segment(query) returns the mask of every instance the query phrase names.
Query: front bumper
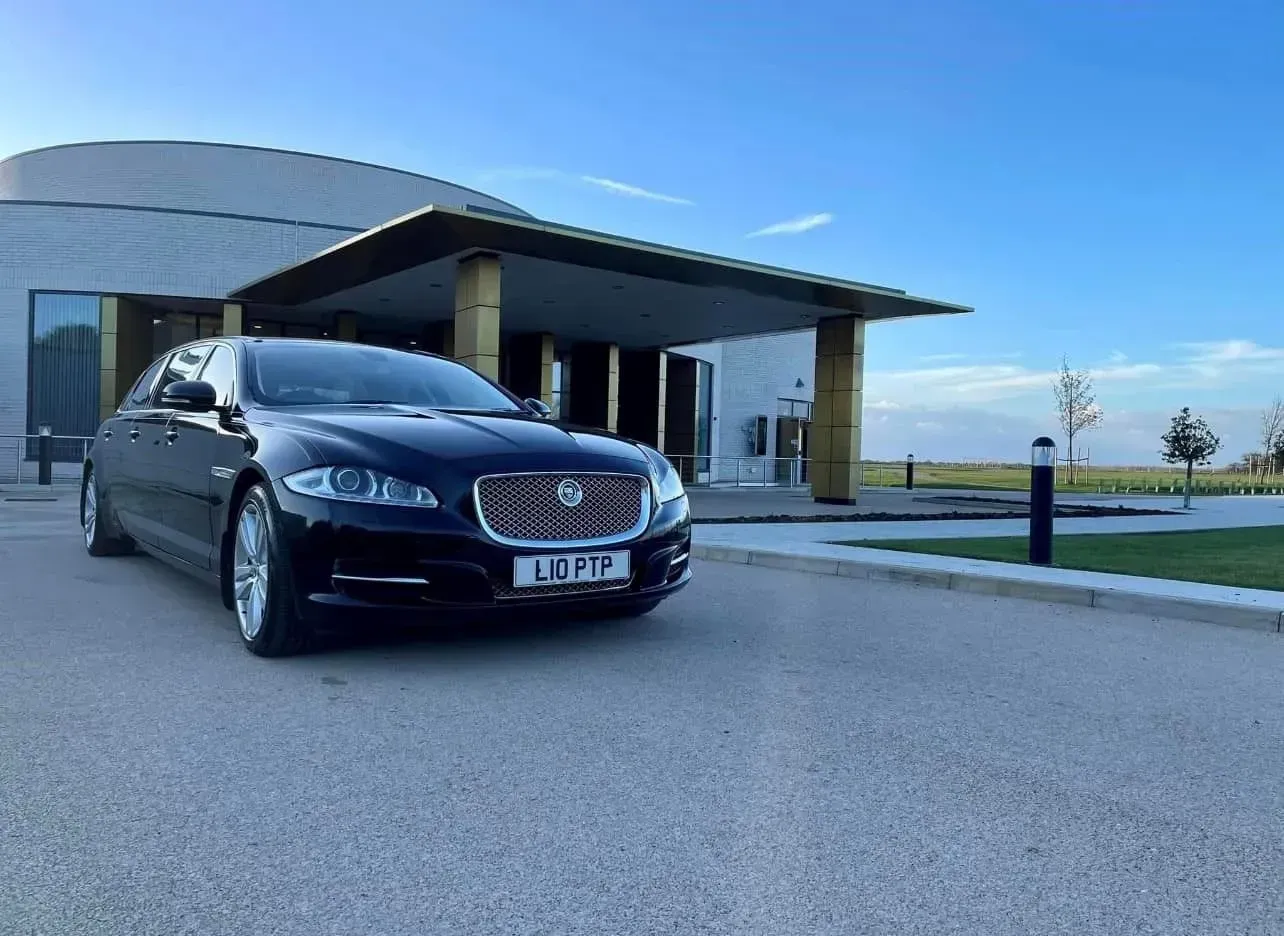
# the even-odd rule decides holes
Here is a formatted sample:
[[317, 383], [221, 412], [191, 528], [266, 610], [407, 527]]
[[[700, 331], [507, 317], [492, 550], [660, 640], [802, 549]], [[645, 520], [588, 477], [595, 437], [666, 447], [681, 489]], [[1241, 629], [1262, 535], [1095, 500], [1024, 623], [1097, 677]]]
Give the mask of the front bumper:
[[[657, 508], [646, 531], [632, 542], [598, 549], [518, 548], [493, 542], [471, 519], [449, 510], [341, 503], [294, 493], [278, 482], [272, 486], [290, 559], [296, 606], [306, 619], [328, 618], [359, 610], [451, 612], [619, 608], [658, 601], [682, 589], [689, 582], [690, 512], [685, 496]], [[519, 557], [627, 550], [630, 554], [631, 577], [624, 582], [513, 588], [514, 558]]]

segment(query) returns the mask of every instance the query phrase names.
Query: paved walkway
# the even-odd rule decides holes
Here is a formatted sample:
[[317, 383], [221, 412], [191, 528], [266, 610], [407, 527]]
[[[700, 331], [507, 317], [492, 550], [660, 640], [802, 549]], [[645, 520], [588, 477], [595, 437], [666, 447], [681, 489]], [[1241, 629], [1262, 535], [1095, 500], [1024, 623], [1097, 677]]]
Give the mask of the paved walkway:
[[[853, 578], [909, 582], [932, 587], [1151, 614], [1274, 631], [1284, 628], [1284, 592], [1236, 588], [1214, 585], [883, 550], [875, 548], [879, 539], [1020, 536], [1028, 534], [1028, 520], [696, 525], [693, 554], [701, 558]], [[1284, 525], [1284, 497], [1202, 498], [1191, 511], [1175, 515], [1111, 518], [1075, 518], [1056, 521], [1057, 533], [1150, 532]], [[1172, 507], [1172, 498], [1128, 498], [1128, 506]], [[857, 547], [834, 544], [836, 540], [869, 540], [871, 545]]]
[[[778, 548], [784, 545], [853, 540], [869, 540], [1018, 536], [1028, 535], [1029, 520], [1024, 519], [976, 520], [853, 522], [767, 524], [698, 524], [695, 528], [695, 542], [711, 545], [736, 545], [748, 548]], [[1054, 528], [1057, 534], [1080, 534], [1118, 532], [1151, 532], [1284, 525], [1284, 496], [1202, 498], [1194, 501], [1191, 511], [1180, 511], [1180, 497], [1117, 497], [1093, 502], [1143, 509], [1175, 510], [1173, 515], [1058, 519]], [[1059, 498], [1063, 503], [1078, 499]]]

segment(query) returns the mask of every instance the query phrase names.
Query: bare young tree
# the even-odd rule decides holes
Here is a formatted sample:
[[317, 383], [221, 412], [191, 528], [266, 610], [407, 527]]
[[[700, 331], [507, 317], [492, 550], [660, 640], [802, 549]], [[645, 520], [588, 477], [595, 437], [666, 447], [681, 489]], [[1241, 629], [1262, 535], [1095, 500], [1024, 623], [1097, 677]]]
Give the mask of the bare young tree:
[[1068, 480], [1072, 485], [1076, 479], [1077, 467], [1074, 451], [1075, 438], [1081, 433], [1098, 427], [1102, 423], [1103, 413], [1097, 403], [1090, 373], [1086, 370], [1072, 370], [1067, 359], [1064, 355], [1060, 369], [1053, 381], [1053, 388], [1061, 427], [1068, 440]]
[[1262, 411], [1260, 419], [1260, 437], [1262, 457], [1259, 475], [1264, 480], [1276, 452], [1284, 446], [1284, 398], [1277, 396], [1267, 408]]

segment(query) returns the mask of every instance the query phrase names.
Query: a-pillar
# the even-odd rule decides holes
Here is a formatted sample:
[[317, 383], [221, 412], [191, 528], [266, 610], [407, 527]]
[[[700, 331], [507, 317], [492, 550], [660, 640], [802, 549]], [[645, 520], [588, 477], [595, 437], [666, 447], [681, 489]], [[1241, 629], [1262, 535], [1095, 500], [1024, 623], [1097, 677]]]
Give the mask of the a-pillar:
[[619, 353], [619, 371], [618, 433], [626, 437], [650, 445], [663, 452], [665, 443], [668, 355], [665, 351], [643, 350], [626, 350]]
[[116, 410], [125, 394], [153, 359], [152, 348], [153, 330], [151, 313], [130, 300], [114, 296], [101, 296], [100, 301], [100, 323], [101, 339], [100, 362], [100, 419], [109, 418]]
[[555, 358], [554, 336], [546, 333], [530, 333], [511, 336], [508, 342], [507, 353], [508, 389], [523, 399], [538, 398], [551, 407], [554, 401], [553, 379]]
[[814, 387], [815, 397], [809, 434], [809, 475], [815, 502], [835, 504], [854, 504], [859, 496], [861, 477], [861, 432], [865, 322], [858, 317], [821, 319], [817, 327]]
[[221, 334], [225, 336], [238, 336], [246, 334], [246, 326], [244, 308], [240, 303], [224, 303], [222, 310], [222, 327]]
[[455, 310], [453, 348], [455, 358], [485, 376], [495, 380], [499, 379], [499, 355], [501, 276], [499, 257], [491, 255], [475, 255], [460, 262], [456, 272]]
[[619, 363], [619, 345], [607, 343], [585, 342], [575, 344], [572, 348], [570, 382], [570, 422], [615, 432], [618, 424]]

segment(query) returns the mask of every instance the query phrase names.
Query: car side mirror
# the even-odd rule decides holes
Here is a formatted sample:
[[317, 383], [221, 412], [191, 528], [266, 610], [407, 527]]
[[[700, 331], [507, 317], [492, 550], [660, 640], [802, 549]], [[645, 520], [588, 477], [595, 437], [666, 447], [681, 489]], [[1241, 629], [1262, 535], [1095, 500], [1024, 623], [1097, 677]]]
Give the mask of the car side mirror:
[[524, 401], [525, 405], [542, 418], [548, 418], [551, 414], [551, 408], [541, 400], [534, 398], [529, 398]]
[[164, 388], [161, 398], [162, 405], [170, 406], [180, 410], [196, 412], [207, 412], [216, 408], [217, 392], [213, 385], [205, 381], [193, 380], [183, 380], [170, 383]]

